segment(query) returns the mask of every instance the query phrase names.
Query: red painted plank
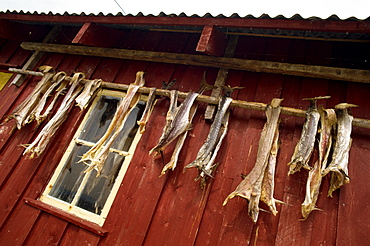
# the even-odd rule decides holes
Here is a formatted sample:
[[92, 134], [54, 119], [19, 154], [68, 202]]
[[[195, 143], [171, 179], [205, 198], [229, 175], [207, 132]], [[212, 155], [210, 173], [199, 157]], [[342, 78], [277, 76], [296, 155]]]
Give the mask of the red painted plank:
[[81, 28], [72, 41], [72, 43], [91, 46], [102, 47], [108, 48], [111, 47], [119, 47], [127, 34], [127, 32], [116, 29], [103, 26], [93, 23], [85, 23]]
[[204, 26], [202, 33], [197, 46], [196, 51], [201, 52], [202, 52], [208, 55], [219, 56], [223, 56], [227, 43], [227, 35], [225, 34], [214, 26], [210, 25], [206, 25], [208, 26]]
[[[229, 217], [231, 218], [231, 211], [234, 211], [229, 207], [235, 207], [233, 203], [225, 207], [222, 206], [223, 201], [233, 188], [233, 179], [240, 181], [240, 175], [245, 166], [245, 158], [241, 155], [235, 155], [235, 153], [244, 153], [246, 148], [247, 141], [231, 141], [247, 130], [249, 119], [252, 111], [235, 108], [232, 110], [228, 133], [221, 148], [219, 156], [221, 163], [217, 168], [211, 190], [200, 226], [196, 241], [196, 245], [217, 245], [223, 228], [228, 222]], [[256, 74], [248, 73], [244, 73], [236, 71], [231, 71], [228, 75], [227, 84], [238, 85], [245, 83], [247, 85], [245, 89], [232, 93], [232, 97], [241, 100], [253, 101], [257, 85]], [[243, 220], [244, 226], [249, 224], [245, 217]], [[245, 204], [240, 204], [240, 210], [243, 210]]]
[[[23, 210], [18, 206], [14, 209], [22, 195], [25, 191], [30, 182], [34, 180], [33, 176], [43, 160], [49, 163], [57, 163], [60, 159], [72, 136], [75, 131], [66, 131], [66, 124], [64, 124], [54, 137], [56, 139], [61, 136], [65, 136], [62, 140], [58, 140], [60, 145], [49, 145], [48, 148], [41, 157], [34, 159], [29, 159], [23, 158], [22, 165], [17, 165], [14, 169], [12, 176], [10, 176], [0, 194], [1, 200], [7, 202], [1, 203], [2, 210], [7, 212], [1, 217], [1, 224], [6, 228], [11, 231], [19, 225], [19, 220], [24, 214]], [[76, 127], [82, 118], [83, 114], [77, 114], [75, 113], [80, 110], [74, 109], [75, 114], [70, 115], [70, 121], [75, 127], [71, 129], [76, 129]], [[20, 146], [19, 153], [15, 155], [14, 152], [9, 151], [6, 153], [12, 153], [14, 156], [11, 158], [4, 158], [7, 160], [17, 160], [23, 151]], [[93, 65], [88, 63], [95, 61], [93, 60], [88, 60], [81, 64], [80, 67], [88, 67], [93, 68]], [[22, 135], [29, 139], [25, 142], [29, 142], [32, 136], [30, 135], [23, 129]], [[24, 228], [32, 228], [31, 220], [29, 225], [24, 225]], [[19, 236], [23, 237], [22, 242], [28, 233], [24, 233]], [[19, 180], [24, 180], [20, 184]], [[59, 154], [55, 154], [59, 150]], [[7, 224], [3, 224], [5, 220]], [[40, 192], [40, 188], [39, 190], [35, 192]], [[62, 145], [65, 148], [61, 148]]]
[[25, 245], [54, 245], [58, 244], [67, 226], [67, 222], [54, 216], [52, 216], [47, 213], [41, 213], [34, 225], [31, 232], [30, 232], [28, 237], [24, 244]]
[[1, 46], [0, 53], [0, 62], [4, 63], [8, 62], [8, 61], [11, 56], [16, 50], [19, 47], [21, 42], [9, 40], [8, 39], [2, 47]]

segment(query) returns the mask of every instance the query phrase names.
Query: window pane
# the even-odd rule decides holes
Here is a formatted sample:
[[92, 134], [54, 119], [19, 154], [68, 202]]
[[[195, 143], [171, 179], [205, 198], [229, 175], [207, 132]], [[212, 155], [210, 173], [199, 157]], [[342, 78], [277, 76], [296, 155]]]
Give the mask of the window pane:
[[76, 193], [78, 188], [80, 185], [85, 174], [84, 173], [86, 166], [81, 163], [77, 163], [80, 159], [83, 154], [90, 148], [86, 146], [75, 146], [72, 151], [63, 169], [56, 182], [52, 188], [49, 194], [54, 197], [69, 203], [71, 203]]
[[[96, 171], [93, 170], [89, 173], [84, 173], [87, 167], [82, 163], [78, 163], [82, 155], [88, 151], [91, 147], [75, 144], [61, 172], [49, 194], [51, 196], [96, 214], [100, 214], [110, 193], [125, 158], [119, 154], [113, 153], [109, 153], [100, 176], [96, 177]], [[112, 96], [103, 95], [98, 100], [93, 109], [80, 134], [79, 138], [86, 141], [95, 143], [103, 136], [110, 124], [121, 98]], [[145, 102], [139, 102], [137, 106], [132, 110], [126, 121], [123, 129], [113, 143], [112, 148], [128, 152], [138, 130], [137, 122], [140, 118], [144, 110], [145, 106]]]
[[[125, 157], [114, 153], [110, 153], [104, 165], [102, 172], [100, 176], [96, 177], [96, 172], [94, 171], [90, 177], [89, 177], [85, 187], [76, 205], [79, 207], [94, 213], [100, 214], [102, 208], [103, 208], [106, 201], [120, 169], [123, 161]], [[113, 147], [121, 150], [128, 151], [138, 129], [138, 125], [136, 123], [139, 119], [144, 109], [144, 104], [140, 104], [133, 109], [131, 113], [128, 117], [123, 129], [117, 138], [113, 145]]]
[[89, 177], [85, 187], [76, 205], [81, 208], [97, 214], [100, 214], [103, 207], [109, 195], [118, 173], [122, 163], [125, 157], [114, 153], [110, 153], [103, 168], [102, 172], [100, 176], [96, 177], [96, 173], [95, 169]]
[[93, 142], [97, 142], [104, 134], [109, 126], [114, 115], [116, 111], [120, 98], [116, 97], [103, 95], [100, 98], [94, 109], [90, 115], [89, 118], [80, 134], [79, 138], [83, 140]]

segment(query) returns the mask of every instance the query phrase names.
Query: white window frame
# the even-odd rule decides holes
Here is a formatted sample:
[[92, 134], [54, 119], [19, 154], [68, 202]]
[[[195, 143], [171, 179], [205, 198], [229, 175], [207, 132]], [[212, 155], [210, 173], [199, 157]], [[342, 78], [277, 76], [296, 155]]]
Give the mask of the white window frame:
[[[83, 209], [74, 205], [83, 188], [79, 188], [71, 204], [48, 195], [51, 191], [54, 185], [65, 166], [75, 145], [81, 142], [77, 139], [88, 120], [91, 113], [99, 100], [100, 96], [104, 95], [124, 98], [123, 97], [127, 94], [123, 92], [109, 90], [101, 90], [92, 102], [92, 104], [76, 132], [61, 160], [58, 165], [53, 175], [39, 199], [41, 201], [55, 207], [81, 218], [92, 222], [101, 226], [103, 225], [118, 191], [128, 167], [132, 159], [135, 150], [141, 136], [139, 129], [136, 133], [131, 145], [127, 153], [121, 153], [125, 151], [116, 150], [111, 147], [110, 151], [122, 154], [128, 154], [125, 157], [110, 193], [100, 214], [96, 214], [92, 212]], [[87, 180], [90, 175], [94, 175], [92, 171], [85, 175], [83, 182], [87, 182]], [[147, 96], [142, 95], [139, 101], [147, 101]], [[82, 162], [81, 165], [85, 165]]]

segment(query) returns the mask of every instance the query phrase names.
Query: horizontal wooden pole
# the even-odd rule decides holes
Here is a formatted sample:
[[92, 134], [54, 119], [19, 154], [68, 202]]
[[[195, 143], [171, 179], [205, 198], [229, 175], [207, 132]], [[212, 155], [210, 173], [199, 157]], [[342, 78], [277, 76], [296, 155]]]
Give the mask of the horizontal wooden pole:
[[259, 72], [280, 74], [307, 77], [353, 82], [370, 83], [370, 71], [366, 70], [351, 69], [311, 65], [295, 64], [276, 62], [253, 60], [249, 60], [236, 58], [216, 57], [201, 55], [196, 55], [160, 52], [120, 49], [91, 47], [67, 45], [40, 43], [24, 42], [20, 46], [27, 50], [32, 50], [67, 54], [93, 56], [145, 61], [189, 65], [221, 68]]
[[[261, 111], [265, 111], [267, 104], [263, 103], [255, 102], [250, 102], [239, 100], [233, 100], [230, 105], [230, 107], [237, 107]], [[288, 107], [282, 107], [281, 114], [299, 117], [305, 117], [306, 110], [304, 110]], [[110, 82], [106, 82], [102, 81], [102, 87], [108, 89], [123, 91], [127, 91], [130, 85], [123, 84], [119, 84]], [[196, 101], [202, 102], [215, 105], [218, 105], [219, 101], [219, 98], [208, 96], [203, 95], [199, 95], [196, 99]], [[358, 118], [354, 118], [353, 123], [351, 123], [355, 126], [370, 129], [370, 120]], [[25, 74], [33, 75], [38, 76], [42, 76], [42, 72], [37, 72], [19, 69], [9, 68], [9, 71]], [[156, 89], [155, 95], [170, 97], [170, 90], [160, 89]], [[150, 87], [142, 87], [138, 89], [138, 92], [145, 94], [150, 94]], [[184, 92], [178, 92], [178, 98], [185, 98], [188, 93]], [[86, 83], [91, 80], [84, 79], [81, 83]], [[67, 75], [66, 80], [70, 80], [73, 78]]]

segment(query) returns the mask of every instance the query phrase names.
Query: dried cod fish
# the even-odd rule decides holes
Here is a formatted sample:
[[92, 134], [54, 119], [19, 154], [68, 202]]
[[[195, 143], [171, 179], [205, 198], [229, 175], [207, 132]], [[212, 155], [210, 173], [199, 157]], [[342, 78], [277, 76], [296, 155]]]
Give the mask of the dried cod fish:
[[306, 192], [305, 199], [301, 206], [301, 211], [304, 220], [308, 217], [312, 210], [318, 210], [316, 207], [316, 203], [318, 198], [320, 186], [322, 181], [322, 177], [321, 173], [325, 168], [327, 164], [330, 151], [331, 151], [332, 142], [332, 138], [333, 128], [336, 122], [336, 115], [334, 109], [324, 109], [323, 107], [319, 107], [320, 119], [320, 126], [319, 155], [319, 159], [315, 163], [313, 167], [309, 172], [307, 181], [306, 186]]
[[142, 134], [144, 133], [146, 129], [145, 128], [148, 121], [156, 103], [156, 98], [155, 91], [156, 93], [156, 88], [150, 88], [150, 92], [149, 93], [147, 102], [143, 114], [141, 118], [137, 123], [139, 126], [139, 130], [140, 134]]
[[122, 99], [112, 120], [106, 132], [93, 147], [84, 154], [79, 162], [82, 162], [89, 167], [85, 170], [85, 173], [90, 171], [94, 169], [98, 172], [96, 176], [99, 176], [102, 170], [109, 153], [109, 149], [123, 128], [126, 120], [128, 116], [132, 110], [137, 104], [140, 98], [140, 94], [137, 90], [145, 84], [144, 76], [144, 72], [139, 71], [136, 75], [136, 79], [134, 83], [130, 84], [126, 96]]
[[206, 184], [207, 177], [212, 177], [212, 173], [216, 165], [214, 163], [216, 157], [223, 140], [226, 135], [227, 131], [229, 115], [230, 112], [228, 110], [230, 104], [233, 99], [230, 97], [233, 90], [238, 89], [243, 89], [240, 87], [225, 87], [225, 96], [223, 96], [219, 103], [217, 112], [214, 120], [210, 128], [210, 130], [206, 140], [200, 149], [195, 160], [191, 163], [184, 167], [189, 168], [195, 167], [199, 170], [199, 174], [196, 180], [201, 179], [201, 184], [202, 189]]
[[[62, 92], [66, 87], [68, 82], [66, 80], [65, 82], [66, 73], [64, 72], [59, 72], [53, 76], [52, 80], [53, 84], [51, 85], [47, 91], [43, 96], [39, 102], [37, 108], [36, 106], [35, 111], [33, 115], [34, 119], [37, 121], [37, 125], [40, 125], [47, 117], [50, 113], [57, 99]], [[47, 101], [47, 99], [55, 89], [58, 85], [59, 85], [53, 98], [46, 110], [45, 110], [43, 114], [42, 113]]]
[[39, 101], [42, 96], [52, 84], [51, 81], [56, 71], [50, 66], [42, 66], [38, 69], [45, 74], [33, 90], [31, 94], [17, 107], [11, 115], [6, 116], [4, 122], [6, 122], [14, 118], [15, 119], [17, 128], [21, 129], [25, 124], [30, 123], [28, 118], [30, 114], [34, 109], [37, 105]]
[[158, 144], [150, 150], [149, 155], [154, 151], [161, 153], [165, 147], [178, 137], [178, 140], [171, 158], [170, 162], [165, 165], [161, 173], [161, 177], [168, 169], [174, 170], [177, 164], [179, 154], [186, 138], [188, 129], [191, 129], [191, 122], [197, 110], [198, 104], [193, 104], [197, 96], [207, 90], [215, 88], [214, 86], [207, 84], [204, 73], [200, 87], [198, 92], [189, 92], [188, 94], [179, 107], [177, 104], [178, 92], [173, 90], [170, 93], [170, 106], [166, 116], [166, 124], [164, 128]]
[[[274, 188], [270, 186], [274, 183], [267, 184], [267, 180], [263, 186], [264, 179], [272, 179], [271, 175], [273, 170], [269, 165], [269, 159], [272, 158], [271, 163], [273, 165], [277, 149], [277, 145], [279, 117], [281, 110], [280, 104], [283, 99], [278, 99], [276, 98], [272, 100], [271, 104], [267, 106], [266, 111], [267, 122], [265, 124], [261, 134], [257, 156], [257, 160], [253, 169], [238, 186], [234, 192], [230, 193], [222, 205], [226, 205], [228, 200], [236, 196], [239, 196], [248, 200], [249, 202], [248, 209], [248, 213], [253, 222], [257, 221], [259, 213], [259, 203], [263, 194], [263, 201], [267, 203], [271, 210], [271, 212], [276, 214], [274, 206], [275, 199], [271, 198], [272, 190], [267, 190]], [[266, 177], [266, 170], [268, 174]], [[272, 169], [265, 170], [269, 168]]]
[[[158, 144], [150, 150], [150, 155], [153, 151], [160, 153], [163, 149], [180, 135], [186, 131], [190, 129], [191, 122], [189, 121], [190, 109], [199, 93], [193, 92], [189, 92], [187, 96], [181, 105], [177, 107], [176, 106], [177, 103], [175, 99], [172, 99], [172, 103], [166, 117], [166, 125]], [[177, 96], [175, 96], [177, 100]]]
[[291, 160], [288, 164], [290, 166], [288, 174], [292, 174], [300, 170], [302, 167], [308, 170], [312, 169], [308, 164], [308, 163], [312, 154], [316, 137], [318, 124], [320, 115], [317, 109], [316, 102], [317, 100], [330, 98], [330, 96], [325, 96], [323, 97], [307, 98], [302, 100], [306, 100], [310, 101], [310, 105], [306, 112], [306, 120], [303, 127], [299, 142], [297, 144]]
[[269, 208], [271, 212], [275, 217], [277, 213], [278, 213], [276, 207], [276, 202], [280, 203], [284, 203], [273, 197], [274, 187], [274, 181], [276, 165], [277, 157], [279, 146], [279, 132], [277, 127], [275, 134], [271, 150], [270, 149], [270, 154], [265, 172], [262, 183], [261, 195], [260, 200], [264, 202]]
[[31, 153], [30, 159], [34, 157], [34, 155], [39, 156], [43, 152], [51, 138], [55, 133], [59, 127], [64, 121], [67, 117], [68, 111], [73, 104], [75, 99], [81, 91], [83, 86], [79, 82], [86, 76], [82, 73], [75, 73], [71, 81], [71, 86], [68, 91], [65, 97], [57, 111], [50, 121], [45, 125], [36, 138], [32, 143], [27, 145], [22, 145], [26, 148], [23, 154]]
[[86, 83], [83, 90], [79, 96], [76, 99], [77, 106], [79, 106], [81, 110], [85, 109], [90, 101], [90, 100], [100, 87], [101, 86], [102, 80], [100, 79], [94, 79], [96, 80], [91, 80]]
[[332, 197], [332, 192], [351, 181], [348, 175], [348, 169], [349, 151], [351, 146], [352, 140], [350, 136], [351, 135], [352, 127], [353, 116], [350, 115], [347, 108], [352, 107], [358, 107], [357, 105], [345, 103], [341, 103], [335, 106], [337, 117], [336, 133], [334, 149], [332, 156], [332, 160], [328, 167], [322, 171], [322, 176], [324, 176], [330, 172], [331, 172], [331, 178], [329, 191], [328, 196]]
[[[143, 134], [144, 133], [146, 129], [145, 129], [147, 122], [148, 122], [155, 105], [157, 101], [157, 97], [155, 93], [156, 93], [156, 88], [150, 88], [150, 89], [147, 102], [142, 116], [140, 120], [136, 122], [139, 124], [139, 130], [140, 134]], [[176, 82], [176, 80], [170, 81], [172, 82], [167, 83], [164, 81], [162, 81], [162, 89], [167, 90], [169, 90]]]

